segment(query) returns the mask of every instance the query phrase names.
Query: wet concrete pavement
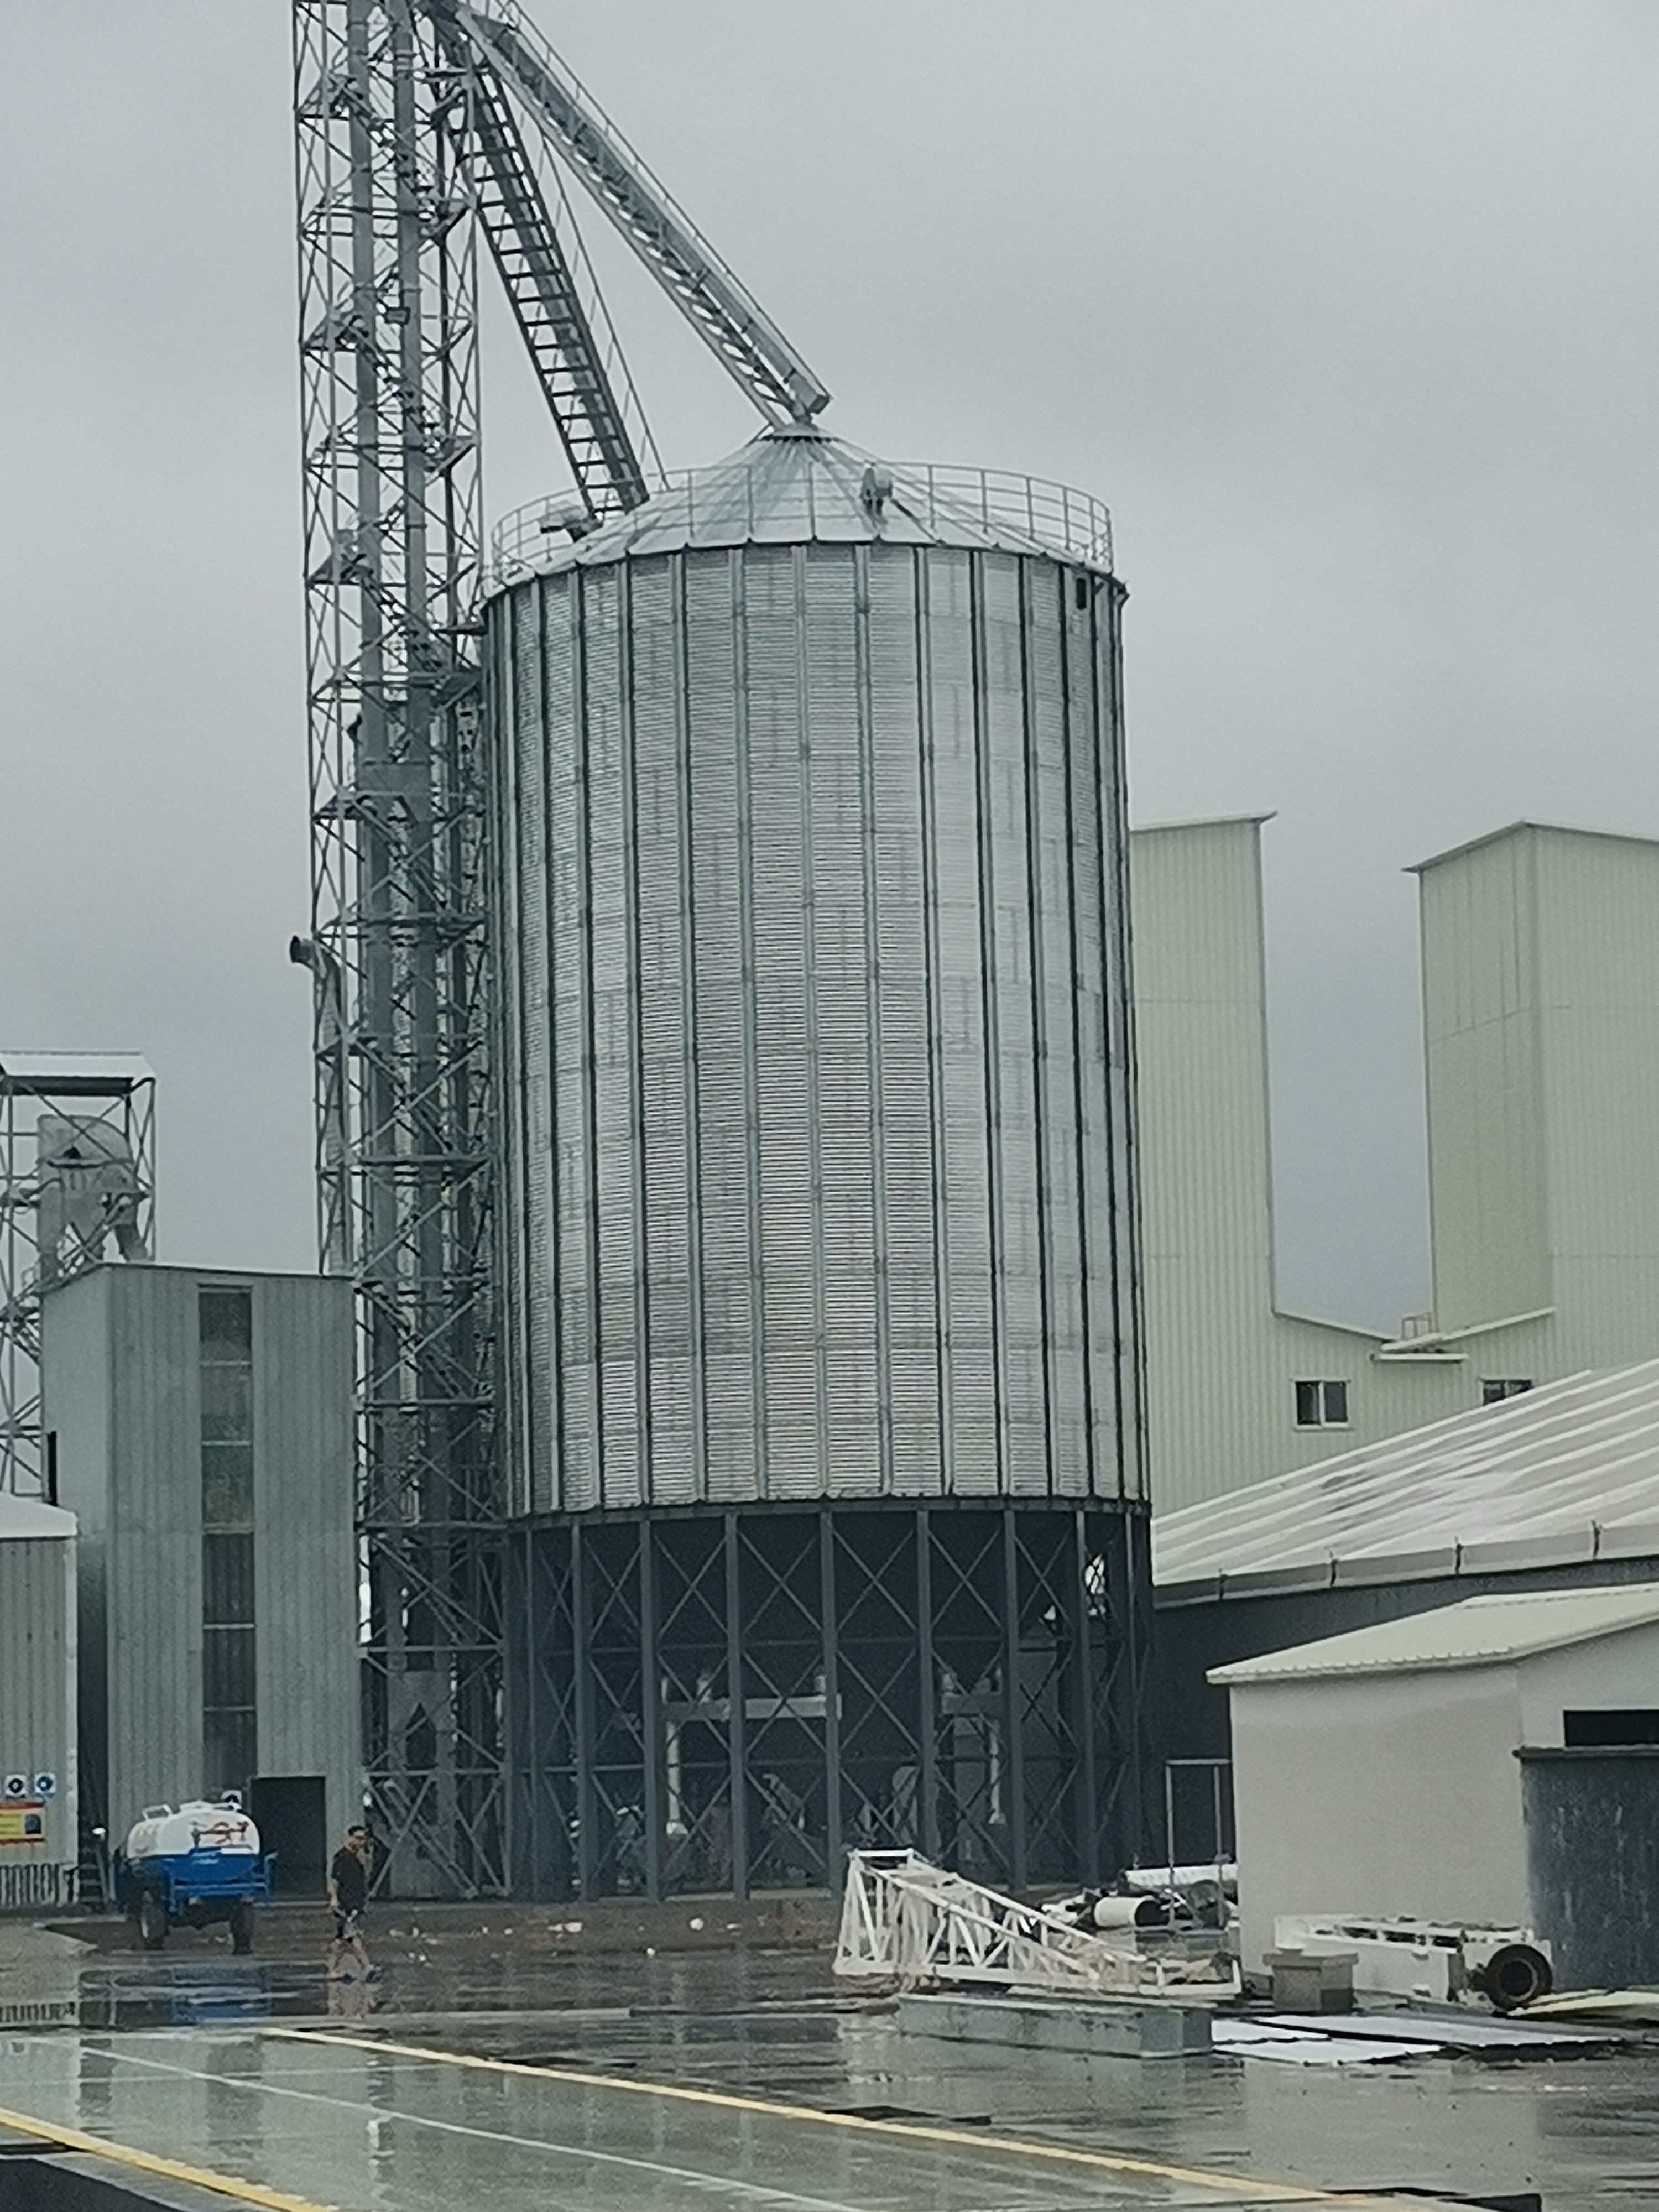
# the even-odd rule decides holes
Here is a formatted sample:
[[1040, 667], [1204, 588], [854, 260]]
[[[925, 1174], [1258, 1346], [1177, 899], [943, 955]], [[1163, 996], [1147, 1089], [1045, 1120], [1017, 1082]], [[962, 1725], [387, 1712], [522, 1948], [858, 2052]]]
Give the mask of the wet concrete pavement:
[[[380, 1983], [325, 1984], [307, 1920], [275, 1955], [241, 1960], [203, 1938], [153, 1954], [63, 1943], [21, 1961], [0, 1942], [0, 2108], [258, 2180], [315, 2203], [419, 2212], [438, 2203], [606, 2212], [623, 2195], [665, 2212], [714, 2196], [738, 2209], [766, 2198], [776, 2212], [1069, 2212], [1085, 2205], [1288, 2202], [1279, 2184], [1321, 2191], [1431, 2191], [1470, 2196], [1538, 2189], [1549, 2212], [1659, 2202], [1659, 2044], [1565, 2059], [1421, 2058], [1393, 2067], [1310, 2073], [1227, 2059], [1143, 2063], [941, 2044], [899, 2035], [892, 2008], [838, 1986], [822, 1952], [584, 1953], [537, 1929], [424, 1929], [380, 1930]], [[1023, 2153], [992, 2148], [1007, 2136], [1035, 2147]]]

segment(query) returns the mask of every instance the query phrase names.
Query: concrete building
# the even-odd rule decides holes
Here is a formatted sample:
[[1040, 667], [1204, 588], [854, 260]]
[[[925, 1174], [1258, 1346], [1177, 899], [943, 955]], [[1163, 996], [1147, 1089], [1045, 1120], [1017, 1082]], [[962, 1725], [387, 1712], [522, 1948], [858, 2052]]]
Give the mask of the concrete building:
[[1652, 1141], [1652, 1101], [1659, 1093], [1659, 842], [1522, 823], [1421, 864], [1420, 893], [1433, 1308], [1390, 1336], [1288, 1313], [1278, 1304], [1274, 1272], [1259, 816], [1135, 831], [1131, 853], [1152, 1477], [1158, 1510], [1175, 1510], [1567, 1374], [1625, 1365], [1659, 1355], [1659, 1148]]
[[319, 1885], [325, 1844], [362, 1805], [357, 1601], [353, 1524], [350, 1291], [343, 1281], [324, 1278], [104, 1265], [50, 1292], [43, 1305], [42, 1382], [48, 1465], [58, 1499], [80, 1519], [80, 1698], [89, 1815], [118, 1839], [143, 1806], [241, 1788], [289, 1886]]
[[0, 1490], [0, 1911], [49, 1909], [72, 1902], [78, 1856], [76, 1689], [76, 1524], [72, 1514]]
[[1529, 1859], [1523, 1747], [1542, 1751], [1653, 1742], [1659, 1662], [1659, 1583], [1640, 1587], [1485, 1596], [1219, 1668], [1211, 1678], [1231, 1694], [1243, 1960], [1247, 1972], [1261, 1970], [1278, 1914], [1305, 1913], [1405, 1917], [1460, 1924], [1534, 1927], [1549, 1936], [1553, 1883], [1539, 1881], [1535, 1851]]

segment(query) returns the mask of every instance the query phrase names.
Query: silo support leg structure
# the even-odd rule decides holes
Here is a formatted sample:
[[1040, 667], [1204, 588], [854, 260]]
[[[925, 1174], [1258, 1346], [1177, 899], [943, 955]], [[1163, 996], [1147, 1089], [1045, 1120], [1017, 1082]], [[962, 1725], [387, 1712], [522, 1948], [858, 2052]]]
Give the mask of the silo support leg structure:
[[895, 1503], [887, 1505], [746, 1506], [717, 1516], [649, 1512], [521, 1526], [512, 1540], [507, 1610], [511, 1882], [519, 1895], [550, 1898], [836, 1888], [846, 1849], [914, 1848], [989, 1883], [1014, 1887], [1101, 1879], [1144, 1851], [1145, 1514], [1091, 1505]]

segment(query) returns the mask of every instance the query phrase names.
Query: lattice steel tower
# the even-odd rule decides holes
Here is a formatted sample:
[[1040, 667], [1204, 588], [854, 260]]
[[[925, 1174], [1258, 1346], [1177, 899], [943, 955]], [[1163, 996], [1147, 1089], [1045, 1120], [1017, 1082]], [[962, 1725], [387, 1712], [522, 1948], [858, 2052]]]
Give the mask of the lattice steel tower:
[[359, 1290], [360, 1521], [370, 1615], [369, 1761], [378, 1808], [405, 1887], [471, 1894], [502, 1885], [500, 1558], [502, 1502], [492, 1416], [491, 1237], [478, 613], [481, 562], [477, 265], [481, 235], [500, 272], [561, 438], [583, 517], [598, 520], [642, 501], [655, 456], [556, 178], [538, 166], [514, 104], [528, 110], [769, 412], [781, 416], [799, 365], [607, 123], [512, 10], [487, 21], [455, 0], [296, 0], [294, 14], [313, 872], [312, 932], [291, 949], [313, 977], [322, 1264], [349, 1273]]

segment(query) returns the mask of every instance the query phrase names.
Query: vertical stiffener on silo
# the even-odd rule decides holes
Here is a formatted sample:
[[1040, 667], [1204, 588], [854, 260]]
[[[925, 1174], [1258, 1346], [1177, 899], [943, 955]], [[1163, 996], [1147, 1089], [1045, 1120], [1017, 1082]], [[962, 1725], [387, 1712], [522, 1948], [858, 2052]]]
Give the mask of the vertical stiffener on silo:
[[516, 1878], [554, 1888], [727, 1885], [833, 1879], [842, 1843], [913, 1842], [1015, 1881], [1094, 1873], [1136, 1844], [1145, 1504], [1130, 1080], [1119, 621], [1104, 512], [1080, 495], [1013, 478], [885, 468], [811, 429], [776, 430], [617, 520], [559, 547], [531, 523], [506, 526], [488, 619], [495, 834], [506, 1382], [520, 1629]]

